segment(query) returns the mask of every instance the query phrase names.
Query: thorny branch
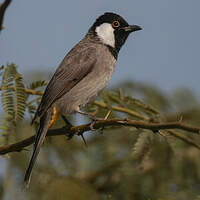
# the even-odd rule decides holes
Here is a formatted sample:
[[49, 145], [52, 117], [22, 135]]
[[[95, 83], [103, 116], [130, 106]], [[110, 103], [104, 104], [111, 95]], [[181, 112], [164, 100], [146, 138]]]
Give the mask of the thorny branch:
[[[102, 120], [96, 121], [92, 128], [93, 129], [99, 129], [103, 127], [124, 126], [126, 126], [150, 130], [156, 133], [160, 130], [168, 130], [168, 134], [170, 134], [176, 137], [177, 137], [185, 142], [194, 146], [199, 149], [200, 149], [200, 145], [195, 142], [186, 136], [171, 130], [172, 129], [178, 129], [198, 134], [200, 133], [200, 127], [196, 127], [188, 125], [185, 124], [180, 121], [176, 122], [158, 123], [154, 123], [142, 121], [125, 119], [112, 119], [110, 120]], [[65, 135], [72, 134], [78, 135], [83, 134], [88, 131], [91, 131], [91, 125], [90, 123], [82, 125], [72, 127], [70, 128], [65, 126], [61, 128], [56, 129], [52, 129], [48, 131], [47, 136]], [[26, 139], [16, 143], [0, 147], [0, 155], [6, 154], [12, 152], [17, 152], [21, 151], [26, 147], [30, 145], [34, 142], [35, 136], [33, 136]]]
[[[167, 130], [167, 133], [175, 137], [180, 139], [185, 142], [199, 149], [200, 149], [200, 145], [187, 136], [182, 134], [177, 131], [171, 129], [177, 129], [199, 134], [200, 132], [200, 127], [196, 127], [187, 125], [180, 120], [176, 122], [156, 123], [152, 123], [148, 117], [144, 116], [137, 112], [127, 108], [119, 106], [113, 105], [109, 105], [109, 106], [105, 103], [101, 101], [94, 101], [94, 105], [105, 109], [109, 109], [120, 112], [125, 113], [133, 117], [142, 121], [126, 119], [115, 119], [107, 120], [107, 119], [96, 121], [92, 127], [91, 123], [85, 124], [78, 126], [72, 127], [70, 128], [65, 126], [61, 128], [56, 129], [52, 129], [48, 131], [47, 136], [66, 135], [72, 134], [79, 135], [83, 134], [88, 131], [92, 131], [94, 127], [94, 129], [101, 129], [107, 127], [118, 126], [126, 126], [144, 129], [150, 130], [155, 133], [161, 130]], [[0, 156], [11, 152], [17, 152], [22, 151], [26, 147], [34, 143], [35, 135], [16, 143], [7, 145], [0, 147]], [[39, 96], [43, 95], [43, 91], [38, 91], [27, 88], [25, 90], [26, 94], [35, 95], [39, 95]], [[11, 87], [12, 90], [16, 90], [17, 88]], [[1, 86], [0, 90], [2, 90]]]

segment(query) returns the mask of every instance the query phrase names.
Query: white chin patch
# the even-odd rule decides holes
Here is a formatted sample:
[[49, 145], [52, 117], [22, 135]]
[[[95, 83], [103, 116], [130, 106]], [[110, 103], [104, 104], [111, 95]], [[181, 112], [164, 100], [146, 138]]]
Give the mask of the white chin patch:
[[109, 45], [113, 47], [115, 47], [115, 41], [114, 30], [111, 24], [107, 23], [104, 23], [99, 26], [95, 28], [97, 29], [95, 30], [97, 34], [104, 44]]

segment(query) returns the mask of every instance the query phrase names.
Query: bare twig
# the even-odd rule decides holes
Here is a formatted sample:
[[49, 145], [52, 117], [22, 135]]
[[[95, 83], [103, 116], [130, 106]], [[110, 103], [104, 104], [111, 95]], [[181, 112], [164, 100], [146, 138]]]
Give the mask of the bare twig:
[[[138, 119], [147, 121], [151, 120], [148, 117], [144, 116], [137, 112], [130, 109], [118, 106], [112, 106], [112, 105], [108, 107], [109, 106], [105, 103], [101, 101], [102, 102], [98, 101], [94, 101], [93, 104], [97, 106], [105, 109], [109, 109], [109, 108], [115, 111], [116, 111], [128, 114], [129, 115]], [[39, 91], [37, 91], [32, 89], [26, 88], [25, 87], [25, 91], [27, 94], [34, 95], [39, 95], [39, 96], [43, 95], [44, 92], [42, 91], [37, 90]], [[15, 87], [11, 87], [8, 89], [15, 90], [17, 89]], [[0, 87], [0, 90], [2, 90], [2, 87]]]
[[11, 2], [13, 0], [6, 0], [1, 4], [0, 5], [0, 32], [3, 28], [3, 23], [5, 12], [7, 8]]
[[98, 101], [94, 101], [93, 104], [97, 106], [105, 109], [108, 108], [108, 110], [110, 107], [112, 110], [113, 110], [125, 113], [138, 119], [145, 120], [145, 121], [149, 121], [149, 118], [146, 117], [140, 114], [139, 113], [127, 108], [122, 107], [118, 106], [114, 106], [110, 105], [112, 106], [108, 107], [106, 103]]
[[[113, 119], [109, 120], [102, 120], [96, 121], [96, 122], [93, 126], [94, 129], [99, 129], [103, 127], [119, 126], [128, 126], [138, 128], [151, 130], [154, 132], [161, 130], [179, 129], [199, 134], [200, 132], [200, 127], [196, 127], [184, 124], [184, 123], [177, 121], [179, 122], [158, 123], [154, 123], [143, 121], [132, 120], [124, 119]], [[91, 131], [90, 123], [86, 124], [84, 124], [79, 126], [71, 127], [65, 127], [67, 126], [57, 129], [52, 129], [48, 131], [47, 136], [65, 135], [70, 133], [78, 135], [81, 130], [81, 133], [84, 133], [88, 131]], [[32, 144], [34, 141], [35, 136], [33, 136], [26, 139], [16, 143], [0, 147], [0, 155], [6, 154], [12, 152], [16, 152], [21, 151], [26, 147]], [[176, 137], [177, 137], [185, 142], [194, 146], [199, 149], [200, 149], [200, 145], [195, 142], [186, 136], [182, 134], [180, 134], [174, 131], [168, 131], [168, 133]]]

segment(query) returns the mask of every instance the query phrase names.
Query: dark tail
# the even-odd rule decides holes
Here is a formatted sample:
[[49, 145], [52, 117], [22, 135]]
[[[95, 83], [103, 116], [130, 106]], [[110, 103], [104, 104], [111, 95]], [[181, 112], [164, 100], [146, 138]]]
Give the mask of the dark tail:
[[40, 121], [40, 125], [38, 130], [37, 133], [35, 141], [33, 153], [27, 169], [25, 174], [24, 181], [25, 187], [28, 188], [30, 181], [33, 167], [35, 163], [37, 157], [39, 153], [41, 145], [43, 144], [46, 134], [48, 130], [49, 124], [51, 118], [51, 114], [48, 112], [42, 117], [41, 117]]

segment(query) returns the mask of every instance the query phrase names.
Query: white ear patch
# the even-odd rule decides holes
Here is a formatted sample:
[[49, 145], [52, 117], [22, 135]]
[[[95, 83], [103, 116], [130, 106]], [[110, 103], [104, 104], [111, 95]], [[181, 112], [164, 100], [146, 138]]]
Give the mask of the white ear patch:
[[115, 47], [115, 42], [114, 29], [111, 24], [107, 23], [104, 23], [99, 26], [95, 28], [97, 29], [95, 30], [97, 34], [99, 37], [103, 42], [104, 43], [113, 47]]

